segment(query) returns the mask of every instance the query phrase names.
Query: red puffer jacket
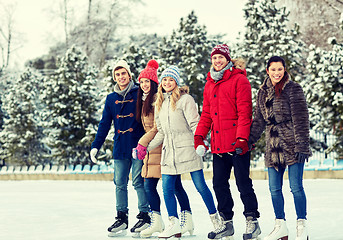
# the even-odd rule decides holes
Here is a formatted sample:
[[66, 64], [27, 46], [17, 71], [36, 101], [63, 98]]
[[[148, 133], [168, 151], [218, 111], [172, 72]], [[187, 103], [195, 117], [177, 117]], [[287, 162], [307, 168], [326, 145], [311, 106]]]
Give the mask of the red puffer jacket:
[[211, 149], [212, 153], [220, 153], [233, 152], [235, 151], [232, 145], [236, 140], [238, 138], [249, 139], [250, 129], [252, 118], [252, 105], [251, 86], [246, 76], [246, 71], [244, 67], [240, 70], [236, 60], [235, 66], [225, 71], [222, 79], [216, 82], [211, 77], [210, 72], [209, 71], [203, 95], [204, 97], [202, 114], [196, 130], [195, 135], [201, 135], [204, 139], [210, 129], [211, 131]]

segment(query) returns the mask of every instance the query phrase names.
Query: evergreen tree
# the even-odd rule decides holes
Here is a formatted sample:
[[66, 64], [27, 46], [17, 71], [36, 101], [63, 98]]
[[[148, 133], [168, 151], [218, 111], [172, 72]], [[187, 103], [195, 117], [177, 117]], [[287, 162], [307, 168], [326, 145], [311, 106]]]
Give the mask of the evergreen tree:
[[46, 143], [52, 150], [52, 157], [60, 164], [74, 164], [88, 161], [88, 156], [91, 142], [87, 142], [85, 138], [87, 130], [90, 126], [97, 125], [98, 122], [95, 116], [96, 111], [97, 93], [96, 78], [97, 70], [88, 65], [88, 60], [85, 54], [79, 49], [73, 46], [69, 49], [61, 60], [55, 74], [46, 81], [44, 89], [42, 93], [47, 109], [44, 115], [45, 125]]
[[[101, 70], [99, 75], [98, 92], [98, 99], [96, 102], [96, 110], [95, 117], [99, 122], [102, 116], [107, 95], [113, 92], [114, 90], [115, 83], [113, 79], [112, 74], [113, 67], [118, 60], [111, 60], [106, 62], [104, 66]], [[98, 160], [109, 162], [112, 158], [113, 144], [114, 130], [109, 132], [104, 143], [99, 151]], [[85, 138], [83, 138], [83, 142], [91, 143], [95, 138], [98, 129], [98, 125], [89, 125], [86, 130]]]
[[335, 39], [329, 39], [329, 41], [332, 45], [332, 50], [326, 51], [311, 45], [309, 55], [307, 59], [308, 64], [307, 69], [309, 73], [304, 89], [308, 97], [310, 105], [310, 118], [314, 130], [319, 130], [328, 133], [333, 133], [337, 137], [334, 145], [327, 151], [337, 151], [341, 157], [343, 154], [343, 82], [343, 44], [338, 44]]
[[152, 57], [152, 55], [148, 55], [144, 47], [140, 47], [138, 48], [134, 45], [136, 44], [131, 44], [124, 52], [122, 58], [122, 59], [126, 60], [130, 67], [131, 73], [132, 73], [132, 77], [134, 82], [138, 83], [138, 78], [141, 71], [145, 68], [147, 63]]
[[[299, 28], [296, 24], [291, 30], [287, 27], [289, 11], [284, 7], [279, 8], [276, 5], [277, 0], [248, 0], [244, 8], [245, 18], [247, 21], [243, 42], [240, 46], [236, 47], [240, 53], [236, 56], [241, 56], [247, 61], [247, 76], [252, 86], [253, 106], [255, 106], [257, 92], [260, 86], [266, 77], [266, 64], [269, 58], [275, 55], [283, 57], [286, 61], [287, 69], [294, 81], [298, 81], [303, 78], [301, 69], [303, 69], [302, 53], [303, 43], [298, 38], [299, 32]], [[254, 153], [258, 156], [262, 154], [264, 147], [264, 136], [262, 136], [256, 147]]]
[[171, 36], [167, 38], [163, 38], [162, 43], [159, 47], [160, 56], [163, 60], [160, 65], [162, 70], [171, 65], [176, 65], [180, 70], [180, 75], [184, 82], [182, 84], [189, 86], [191, 95], [193, 96], [198, 106], [200, 113], [203, 97], [203, 91], [206, 81], [207, 73], [209, 70], [211, 65], [210, 56], [211, 51], [216, 42], [208, 40], [206, 26], [199, 26], [197, 17], [193, 11], [185, 18], [181, 18], [179, 27], [176, 31], [174, 30]]
[[240, 54], [247, 62], [247, 75], [252, 85], [253, 95], [253, 100], [266, 75], [266, 63], [271, 56], [277, 55], [282, 57], [285, 59], [288, 70], [295, 80], [299, 81], [302, 77], [300, 74], [303, 66], [302, 55], [302, 49], [304, 45], [298, 38], [299, 34], [299, 26], [295, 24], [294, 28], [290, 29], [287, 27], [289, 11], [287, 11], [285, 7], [278, 8], [276, 5], [277, 0], [249, 0], [244, 8], [245, 18], [247, 21], [243, 42], [240, 48], [241, 54]]
[[5, 160], [9, 163], [23, 165], [29, 165], [44, 164], [44, 154], [46, 150], [41, 142], [42, 136], [42, 131], [40, 127], [40, 120], [38, 110], [38, 93], [39, 85], [42, 81], [42, 77], [32, 72], [32, 70], [28, 68], [25, 72], [22, 73], [16, 82], [6, 89], [6, 94], [3, 95], [3, 108], [6, 112], [7, 116], [4, 120], [4, 124], [3, 129], [0, 133], [0, 140], [2, 145], [1, 158]]

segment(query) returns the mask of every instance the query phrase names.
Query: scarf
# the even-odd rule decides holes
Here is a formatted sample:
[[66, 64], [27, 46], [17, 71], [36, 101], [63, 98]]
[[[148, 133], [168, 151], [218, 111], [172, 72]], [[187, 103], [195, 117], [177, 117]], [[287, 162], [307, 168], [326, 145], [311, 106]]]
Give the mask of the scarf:
[[124, 90], [120, 90], [119, 86], [117, 83], [114, 87], [114, 92], [115, 92], [120, 95], [123, 96], [124, 100], [126, 95], [130, 90], [131, 90], [134, 85], [133, 81], [130, 81], [126, 88]]
[[224, 74], [224, 72], [232, 67], [233, 67], [233, 63], [230, 61], [222, 70], [218, 71], [217, 71], [212, 67], [211, 66], [210, 72], [211, 78], [216, 81], [217, 81], [221, 80]]
[[150, 93], [144, 93], [143, 91], [142, 100], [143, 101], [145, 101], [147, 97], [149, 94]]

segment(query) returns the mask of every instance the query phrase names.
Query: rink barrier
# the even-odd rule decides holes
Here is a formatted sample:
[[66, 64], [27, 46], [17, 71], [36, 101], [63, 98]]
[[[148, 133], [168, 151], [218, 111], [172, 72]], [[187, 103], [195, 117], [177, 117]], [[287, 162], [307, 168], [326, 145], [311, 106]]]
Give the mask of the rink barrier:
[[[0, 180], [90, 180], [113, 181], [113, 165], [80, 165], [70, 165], [66, 166], [62, 165], [60, 166], [54, 165], [50, 167], [50, 165], [42, 166], [43, 165], [33, 166], [23, 166], [25, 167], [17, 166], [3, 166], [0, 170]], [[343, 160], [339, 160], [335, 165], [328, 165], [333, 162], [328, 160], [327, 165], [313, 163], [306, 164], [304, 174], [304, 179], [343, 179]], [[267, 169], [263, 167], [254, 167], [256, 168], [251, 168], [250, 175], [252, 179], [259, 180], [266, 180], [268, 177]], [[204, 165], [204, 170], [205, 180], [211, 180], [213, 175], [212, 170], [212, 166], [211, 162], [206, 162]], [[182, 179], [191, 179], [190, 174], [182, 174]], [[231, 174], [231, 179], [234, 179], [233, 170]], [[289, 178], [287, 173], [284, 176], [285, 179]]]

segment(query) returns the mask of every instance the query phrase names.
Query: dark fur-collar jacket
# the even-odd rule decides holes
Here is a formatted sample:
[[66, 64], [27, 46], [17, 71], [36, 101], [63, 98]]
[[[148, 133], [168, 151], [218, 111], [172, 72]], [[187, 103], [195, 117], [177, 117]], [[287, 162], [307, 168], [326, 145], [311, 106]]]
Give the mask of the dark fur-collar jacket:
[[291, 80], [287, 80], [284, 85], [280, 97], [275, 97], [275, 89], [268, 77], [262, 85], [259, 90], [249, 139], [250, 144], [255, 143], [261, 136], [264, 130], [266, 130], [265, 135], [266, 146], [265, 149], [265, 161], [266, 167], [273, 167], [277, 168], [280, 166], [285, 167], [293, 164], [297, 162], [295, 155], [296, 152], [299, 152], [311, 155], [309, 143], [309, 115], [306, 100], [301, 86], [297, 83]]

